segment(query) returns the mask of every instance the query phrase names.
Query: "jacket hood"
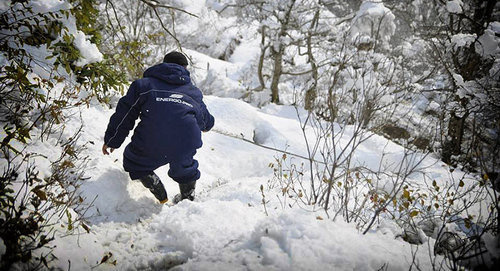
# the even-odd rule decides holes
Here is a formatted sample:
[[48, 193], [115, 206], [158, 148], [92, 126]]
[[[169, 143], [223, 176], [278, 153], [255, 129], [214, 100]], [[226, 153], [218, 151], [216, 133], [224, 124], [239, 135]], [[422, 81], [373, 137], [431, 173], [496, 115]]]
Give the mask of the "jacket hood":
[[145, 71], [143, 77], [152, 77], [166, 82], [170, 84], [181, 85], [187, 84], [191, 82], [190, 73], [187, 69], [180, 65], [173, 63], [160, 63], [149, 68]]

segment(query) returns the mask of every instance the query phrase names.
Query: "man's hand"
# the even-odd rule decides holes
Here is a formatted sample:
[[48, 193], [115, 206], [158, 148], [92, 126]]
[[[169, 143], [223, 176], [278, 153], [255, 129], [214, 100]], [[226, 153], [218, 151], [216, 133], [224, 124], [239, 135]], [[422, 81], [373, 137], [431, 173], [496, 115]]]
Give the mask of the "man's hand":
[[[109, 147], [105, 144], [103, 144], [102, 149], [102, 151], [104, 155], [108, 155], [114, 151], [114, 148]], [[108, 153], [108, 148], [110, 149]]]

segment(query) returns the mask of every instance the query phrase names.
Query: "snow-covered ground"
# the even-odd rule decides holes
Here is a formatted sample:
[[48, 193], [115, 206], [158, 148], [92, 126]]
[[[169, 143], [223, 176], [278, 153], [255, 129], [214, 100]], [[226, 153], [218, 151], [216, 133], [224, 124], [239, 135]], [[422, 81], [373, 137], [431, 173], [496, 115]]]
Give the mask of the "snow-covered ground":
[[[113, 111], [96, 103], [80, 111], [84, 127], [79, 142], [88, 144], [82, 155], [90, 157], [85, 179], [79, 189], [84, 203], [92, 205], [85, 213], [86, 222], [90, 227], [90, 234], [82, 230], [79, 235], [65, 236], [65, 229], [60, 229], [53, 243], [53, 253], [58, 257], [53, 264], [64, 270], [164, 270], [172, 267], [176, 270], [407, 270], [414, 261], [421, 270], [431, 270], [434, 261], [433, 239], [421, 236], [427, 243], [417, 246], [411, 245], [401, 238], [402, 229], [390, 220], [383, 220], [364, 236], [354, 223], [348, 224], [340, 217], [333, 221], [322, 209], [284, 208], [276, 196], [281, 191], [267, 188], [268, 181], [273, 179], [274, 173], [269, 164], [282, 154], [228, 135], [242, 136], [259, 144], [307, 156], [306, 148], [296, 110], [291, 106], [269, 104], [259, 108], [240, 100], [249, 91], [242, 83], [249, 73], [252, 61], [259, 52], [259, 44], [255, 29], [241, 33], [241, 42], [231, 56], [230, 62], [212, 58], [200, 52], [184, 49], [192, 61], [190, 68], [195, 82], [204, 90], [207, 107], [217, 120], [212, 132], [203, 133], [204, 144], [195, 157], [200, 163], [201, 178], [197, 184], [197, 196], [195, 202], [185, 201], [174, 206], [159, 204], [152, 194], [138, 182], [132, 181], [122, 169], [122, 158], [124, 146], [108, 156], [101, 155], [101, 146], [107, 123]], [[388, 168], [402, 161], [404, 148], [380, 136], [373, 135], [358, 147], [352, 163], [375, 171], [381, 166]], [[439, 185], [460, 180], [461, 171], [451, 173], [446, 165], [430, 155], [421, 162], [419, 174], [409, 175], [409, 181], [416, 187], [435, 181]], [[49, 161], [57, 159], [56, 138], [50, 138], [44, 142], [36, 141], [27, 150], [46, 155], [39, 165], [41, 178], [51, 175]], [[178, 191], [177, 184], [167, 177], [168, 165], [155, 170], [165, 185], [171, 199]], [[79, 113], [66, 122], [67, 134], [77, 130], [81, 124]], [[256, 105], [268, 100], [269, 91], [252, 93], [258, 97], [251, 99]], [[202, 11], [198, 1], [188, 1], [187, 10], [198, 14]], [[227, 18], [216, 30], [222, 31], [235, 19]], [[351, 133], [348, 126], [338, 142], [347, 141]], [[185, 25], [187, 29], [200, 29], [197, 21], [195, 26]], [[229, 31], [224, 36], [228, 40], [236, 34]], [[298, 113], [303, 120], [306, 112], [299, 108]], [[287, 101], [287, 96], [294, 96], [290, 93], [282, 93]], [[313, 137], [312, 128], [306, 132]], [[262, 205], [264, 192], [266, 205]], [[4, 252], [0, 242], [0, 255]], [[206, 1], [215, 6], [216, 1]]]
[[[401, 238], [402, 229], [390, 221], [384, 221], [365, 235], [353, 224], [346, 223], [340, 218], [333, 221], [321, 210], [312, 211], [300, 208], [283, 208], [276, 196], [280, 190], [264, 189], [267, 214], [262, 203], [261, 185], [266, 187], [269, 180], [273, 179], [273, 169], [268, 166], [283, 154], [223, 134], [241, 135], [260, 144], [302, 155], [307, 153], [296, 112], [304, 119], [305, 111], [290, 106], [269, 104], [260, 108], [231, 97], [232, 87], [237, 86], [237, 63], [223, 62], [193, 51], [187, 51], [197, 64], [191, 70], [195, 78], [201, 78], [202, 85], [209, 86], [204, 79], [214, 76], [220, 91], [218, 95], [230, 97], [205, 96], [206, 105], [217, 120], [212, 132], [203, 133], [204, 144], [195, 157], [200, 163], [201, 178], [197, 184], [197, 199], [193, 202], [182, 202], [175, 206], [160, 205], [150, 192], [138, 182], [130, 180], [122, 168], [122, 153], [127, 142], [109, 156], [102, 155], [101, 146], [105, 129], [113, 111], [96, 103], [81, 111], [83, 126], [80, 143], [91, 142], [82, 155], [91, 157], [85, 175], [91, 178], [84, 181], [79, 190], [86, 203], [93, 206], [84, 214], [91, 233], [82, 230], [80, 234], [57, 239], [52, 242], [57, 259], [54, 264], [65, 270], [116, 270], [162, 270], [173, 267], [177, 270], [376, 270], [383, 268], [390, 270], [405, 270], [412, 264], [414, 254], [419, 267], [423, 270], [431, 269], [433, 239], [427, 238], [428, 243], [418, 246], [410, 245]], [[404, 151], [402, 147], [380, 136], [374, 135], [359, 147], [354, 157], [356, 164], [375, 169], [379, 168], [382, 155], [388, 164], [399, 162]], [[449, 179], [449, 170], [435, 158], [426, 157], [421, 169], [437, 181]], [[171, 199], [178, 191], [177, 184], [167, 177], [168, 165], [155, 170], [165, 185]], [[55, 142], [48, 140], [31, 146], [33, 151], [51, 156]], [[73, 119], [66, 122], [67, 133], [80, 127], [80, 115], [75, 113]], [[410, 179], [414, 182], [421, 182], [423, 178], [416, 175]], [[346, 129], [345, 137], [349, 137], [349, 129]], [[205, 62], [210, 64], [210, 72], [206, 67]], [[66, 235], [63, 228], [60, 236]], [[306, 130], [312, 136], [312, 129]]]
[[[380, 270], [405, 270], [415, 261], [422, 270], [431, 269], [433, 257], [433, 239], [422, 237], [429, 242], [419, 246], [410, 245], [401, 238], [402, 229], [390, 221], [384, 221], [365, 235], [353, 224], [345, 223], [341, 217], [334, 221], [321, 210], [312, 211], [300, 208], [283, 208], [276, 196], [280, 190], [265, 190], [266, 211], [262, 203], [263, 197], [260, 188], [275, 176], [269, 165], [283, 154], [223, 134], [241, 135], [260, 144], [302, 155], [307, 154], [297, 113], [305, 120], [306, 111], [289, 106], [269, 104], [259, 108], [237, 99], [241, 90], [238, 83], [244, 62], [227, 62], [214, 59], [195, 51], [185, 50], [193, 60], [192, 75], [203, 89], [214, 95], [205, 95], [206, 105], [217, 120], [212, 132], [203, 133], [204, 144], [195, 157], [200, 163], [201, 177], [197, 184], [197, 196], [194, 202], [186, 201], [174, 206], [160, 205], [149, 191], [138, 182], [131, 181], [122, 168], [122, 157], [124, 146], [108, 156], [101, 155], [101, 146], [105, 129], [113, 111], [96, 103], [81, 111], [83, 126], [80, 143], [92, 142], [82, 155], [91, 157], [85, 175], [91, 178], [84, 181], [79, 190], [86, 203], [93, 206], [84, 214], [91, 233], [81, 231], [79, 235], [66, 236], [63, 228], [51, 244], [55, 245], [53, 252], [57, 257], [54, 264], [64, 270], [164, 270], [172, 267], [176, 270]], [[358, 148], [354, 156], [355, 164], [376, 170], [383, 156], [386, 164], [399, 164], [404, 151], [402, 147], [380, 136], [374, 135]], [[42, 160], [40, 177], [50, 173], [48, 161], [59, 154], [53, 147], [58, 139], [52, 138], [44, 142], [37, 142], [29, 147], [33, 152], [45, 154], [49, 159]], [[449, 170], [443, 163], [432, 157], [426, 157], [421, 169], [438, 182], [449, 180]], [[168, 165], [156, 170], [171, 198], [178, 192], [177, 184], [167, 177]], [[75, 114], [66, 123], [67, 134], [77, 130], [81, 123], [79, 114]], [[422, 176], [411, 176], [411, 182], [422, 182]], [[251, 48], [253, 41], [241, 44], [241, 48]], [[349, 127], [342, 136], [349, 138]], [[312, 129], [307, 129], [308, 135], [313, 135]], [[345, 138], [337, 138], [341, 143]]]
[[[196, 200], [192, 202], [186, 201], [174, 206], [160, 205], [145, 187], [138, 182], [131, 181], [121, 166], [123, 148], [118, 149], [110, 156], [101, 155], [100, 143], [109, 118], [113, 111], [97, 105], [83, 111], [84, 128], [81, 140], [95, 142], [95, 146], [85, 151], [92, 157], [86, 175], [92, 178], [84, 182], [80, 189], [87, 202], [94, 200], [93, 207], [86, 213], [92, 232], [55, 240], [57, 263], [64, 270], [70, 265], [72, 270], [85, 270], [95, 266], [94, 270], [107, 270], [164, 269], [175, 266], [176, 270], [376, 270], [383, 267], [393, 270], [407, 269], [412, 261], [412, 253], [416, 248], [403, 241], [389, 225], [363, 236], [353, 224], [327, 219], [323, 211], [311, 212], [300, 208], [284, 209], [268, 194], [267, 216], [264, 211], [260, 186], [265, 184], [274, 175], [268, 165], [278, 153], [213, 131], [203, 134], [204, 145], [195, 157], [199, 160], [202, 176], [198, 183]], [[283, 149], [289, 145], [288, 150], [304, 154], [299, 122], [294, 117], [295, 111], [294, 107], [272, 105], [259, 109], [235, 99], [205, 96], [207, 106], [217, 120], [214, 130], [240, 134], [251, 140], [254, 129], [264, 135], [259, 140], [266, 145]], [[157, 170], [171, 198], [178, 192], [177, 184], [167, 177], [168, 165]], [[431, 266], [427, 245], [422, 245], [417, 252], [418, 265], [424, 270]], [[378, 146], [365, 146], [362, 152], [368, 160], [378, 156], [385, 144]], [[105, 255], [113, 255], [105, 263], [99, 264]], [[386, 143], [385, 138], [375, 138]], [[435, 164], [432, 158], [427, 162]]]

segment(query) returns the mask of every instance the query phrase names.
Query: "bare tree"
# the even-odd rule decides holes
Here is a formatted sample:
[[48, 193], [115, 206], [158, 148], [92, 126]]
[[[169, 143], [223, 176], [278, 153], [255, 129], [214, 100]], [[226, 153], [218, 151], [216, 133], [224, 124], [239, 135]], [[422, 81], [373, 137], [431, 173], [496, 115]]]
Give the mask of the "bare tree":
[[[103, 42], [102, 50], [114, 55], [115, 64], [127, 71], [129, 79], [137, 78], [141, 76], [145, 67], [156, 62], [159, 55], [163, 54], [168, 49], [176, 49], [182, 51], [182, 47], [175, 30], [177, 12], [195, 18], [198, 16], [186, 11], [181, 8], [155, 1], [143, 0], [139, 1], [123, 0], [106, 0], [102, 7], [102, 11], [106, 16], [101, 18], [101, 23], [104, 27], [106, 40]], [[160, 28], [154, 27], [159, 24]]]

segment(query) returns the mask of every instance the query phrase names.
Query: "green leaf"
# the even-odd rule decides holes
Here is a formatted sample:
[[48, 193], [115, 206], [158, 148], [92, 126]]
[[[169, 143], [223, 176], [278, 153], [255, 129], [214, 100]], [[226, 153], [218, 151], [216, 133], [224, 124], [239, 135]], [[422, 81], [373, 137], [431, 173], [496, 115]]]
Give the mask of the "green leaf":
[[71, 213], [67, 210], [66, 209], [66, 213], [68, 220], [68, 229], [70, 232], [73, 228], [72, 222], [72, 218]]

